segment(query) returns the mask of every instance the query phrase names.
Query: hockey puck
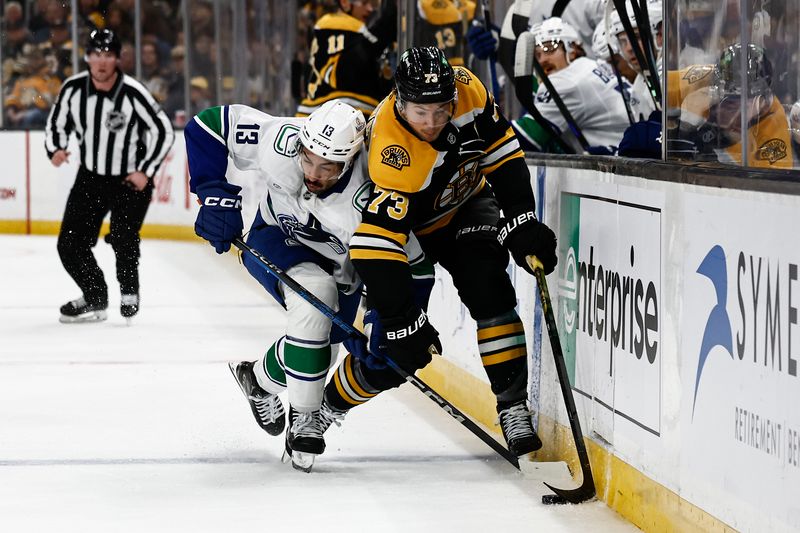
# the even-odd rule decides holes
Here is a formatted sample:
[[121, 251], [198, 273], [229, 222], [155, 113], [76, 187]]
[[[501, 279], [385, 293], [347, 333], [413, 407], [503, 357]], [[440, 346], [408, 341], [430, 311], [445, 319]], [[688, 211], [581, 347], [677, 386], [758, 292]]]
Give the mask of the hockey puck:
[[542, 503], [545, 505], [560, 505], [568, 503], [564, 498], [556, 494], [546, 494], [542, 496]]

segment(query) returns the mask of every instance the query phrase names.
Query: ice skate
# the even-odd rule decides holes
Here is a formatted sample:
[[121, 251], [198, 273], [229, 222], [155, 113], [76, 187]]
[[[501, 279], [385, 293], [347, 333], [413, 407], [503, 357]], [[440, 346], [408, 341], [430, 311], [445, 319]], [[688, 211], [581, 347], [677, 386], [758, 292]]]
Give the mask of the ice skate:
[[121, 314], [126, 320], [127, 325], [131, 325], [133, 316], [137, 315], [139, 308], [139, 298], [138, 294], [123, 294], [121, 297], [121, 301], [120, 310]]
[[323, 400], [319, 413], [320, 413], [320, 423], [322, 434], [332, 425], [340, 426], [347, 412], [348, 411], [341, 411], [330, 406], [327, 401]]
[[106, 309], [108, 304], [91, 304], [87, 303], [83, 296], [61, 306], [60, 311], [61, 315], [59, 319], [60, 323], [80, 323], [97, 322], [106, 320], [107, 316]]
[[499, 422], [510, 452], [518, 457], [537, 450], [542, 447], [542, 442], [532, 427], [531, 413], [527, 406], [524, 400], [499, 411]]
[[230, 362], [229, 367], [234, 377], [249, 403], [253, 414], [260, 427], [270, 435], [279, 435], [285, 428], [285, 410], [279, 397], [264, 390], [258, 384], [253, 369], [253, 363], [248, 361], [241, 362]]
[[322, 454], [326, 448], [323, 436], [323, 423], [321, 419], [320, 411], [306, 413], [295, 411], [290, 405], [289, 417], [290, 421], [286, 436], [285, 451], [282, 458], [284, 463], [291, 460], [293, 468], [306, 472], [310, 472], [316, 456]]

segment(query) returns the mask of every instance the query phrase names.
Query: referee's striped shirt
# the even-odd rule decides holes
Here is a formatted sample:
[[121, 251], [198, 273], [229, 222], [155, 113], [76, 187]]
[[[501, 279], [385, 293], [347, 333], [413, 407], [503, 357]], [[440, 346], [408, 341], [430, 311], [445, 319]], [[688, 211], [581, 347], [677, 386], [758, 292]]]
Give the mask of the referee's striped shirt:
[[83, 167], [97, 175], [106, 176], [124, 176], [139, 170], [152, 179], [174, 142], [174, 134], [169, 118], [145, 87], [135, 79], [120, 72], [114, 86], [107, 92], [96, 90], [87, 70], [65, 80], [57, 100], [51, 110], [46, 126], [45, 148], [50, 158], [60, 149], [67, 149], [69, 135], [74, 132], [80, 146], [80, 160]]

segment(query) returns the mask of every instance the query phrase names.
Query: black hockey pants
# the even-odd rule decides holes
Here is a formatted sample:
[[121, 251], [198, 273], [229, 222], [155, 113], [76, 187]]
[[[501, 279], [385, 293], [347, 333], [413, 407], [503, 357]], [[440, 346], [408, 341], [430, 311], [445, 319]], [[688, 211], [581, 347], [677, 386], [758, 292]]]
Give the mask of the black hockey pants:
[[57, 243], [57, 247], [63, 266], [82, 291], [87, 301], [91, 303], [108, 303], [108, 291], [104, 277], [91, 250], [97, 242], [103, 220], [110, 211], [110, 232], [106, 239], [115, 251], [117, 275], [122, 294], [139, 294], [138, 268], [140, 253], [140, 230], [149, 207], [153, 189], [151, 181], [143, 191], [136, 191], [126, 184], [123, 176], [114, 177], [98, 176], [81, 167], [69, 195]]

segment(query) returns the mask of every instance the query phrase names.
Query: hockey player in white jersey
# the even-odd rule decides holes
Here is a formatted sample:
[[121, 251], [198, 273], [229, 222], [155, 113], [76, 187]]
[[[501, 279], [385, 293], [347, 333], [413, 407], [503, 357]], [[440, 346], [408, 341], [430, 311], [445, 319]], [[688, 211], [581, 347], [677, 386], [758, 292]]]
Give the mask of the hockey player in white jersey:
[[[185, 129], [191, 188], [202, 202], [195, 226], [196, 233], [210, 242], [219, 254], [229, 250], [233, 239], [242, 235], [241, 187], [226, 180], [228, 156], [239, 170], [257, 170], [266, 180], [266, 189], [246, 241], [350, 323], [359, 304], [361, 283], [348, 257], [348, 243], [361, 219], [360, 209], [370, 194], [365, 161], [358, 155], [363, 144], [365, 125], [363, 114], [343, 102], [328, 101], [306, 118], [273, 117], [244, 105], [213, 107], [198, 113]], [[247, 253], [243, 258], [243, 265], [287, 311], [286, 331], [257, 362], [231, 363], [231, 370], [249, 402], [257, 422], [268, 434], [279, 435], [285, 427], [284, 407], [277, 395], [288, 387], [289, 427], [286, 433], [286, 452], [296, 468], [308, 471], [325, 446], [322, 434], [338, 415], [321, 404], [327, 371], [337, 358], [333, 347], [347, 336], [315, 308], [260, 267]], [[408, 251], [419, 259], [420, 252]]]
[[[575, 28], [582, 43], [590, 43], [595, 28], [603, 19], [605, 0], [571, 0], [562, 8], [559, 4], [565, 3], [554, 0], [515, 0], [507, 11], [499, 32], [499, 43], [491, 28], [483, 28], [483, 32], [478, 31], [481, 26], [471, 27], [468, 41], [473, 52], [481, 59], [488, 58], [490, 47], [486, 45], [490, 42], [497, 52], [497, 58], [508, 75], [513, 75], [516, 44], [518, 34], [529, 29], [534, 25], [554, 16], [559, 16]], [[555, 13], [553, 9], [561, 9], [563, 13]]]
[[[618, 42], [621, 53], [637, 74], [632, 87], [632, 93], [633, 97], [631, 101], [634, 119], [638, 121], [647, 120], [657, 107], [642, 72], [646, 66], [640, 65], [633, 50], [633, 46], [624, 29], [619, 13], [614, 9], [609, 18], [609, 35], [615, 36]], [[656, 69], [660, 74], [662, 62], [661, 51], [663, 43], [662, 4], [661, 0], [650, 0], [647, 5], [647, 10], [651, 33], [653, 37], [657, 62]], [[629, 20], [641, 47], [641, 39], [636, 18], [631, 4], [628, 0], [626, 7]]]
[[[630, 87], [625, 79], [621, 86], [609, 64], [584, 57], [583, 46], [575, 29], [559, 17], [553, 17], [535, 25], [531, 30], [535, 44], [535, 56], [591, 147], [597, 153], [613, 153], [629, 123], [621, 91], [629, 91]], [[540, 84], [536, 94], [535, 104], [545, 120], [554, 126], [563, 139], [574, 146], [579, 153], [583, 151], [575, 136], [570, 130], [566, 119], [558, 108], [553, 97], [544, 84]], [[527, 114], [513, 123], [518, 136], [525, 139], [535, 150], [541, 150], [547, 141], [545, 131]]]

